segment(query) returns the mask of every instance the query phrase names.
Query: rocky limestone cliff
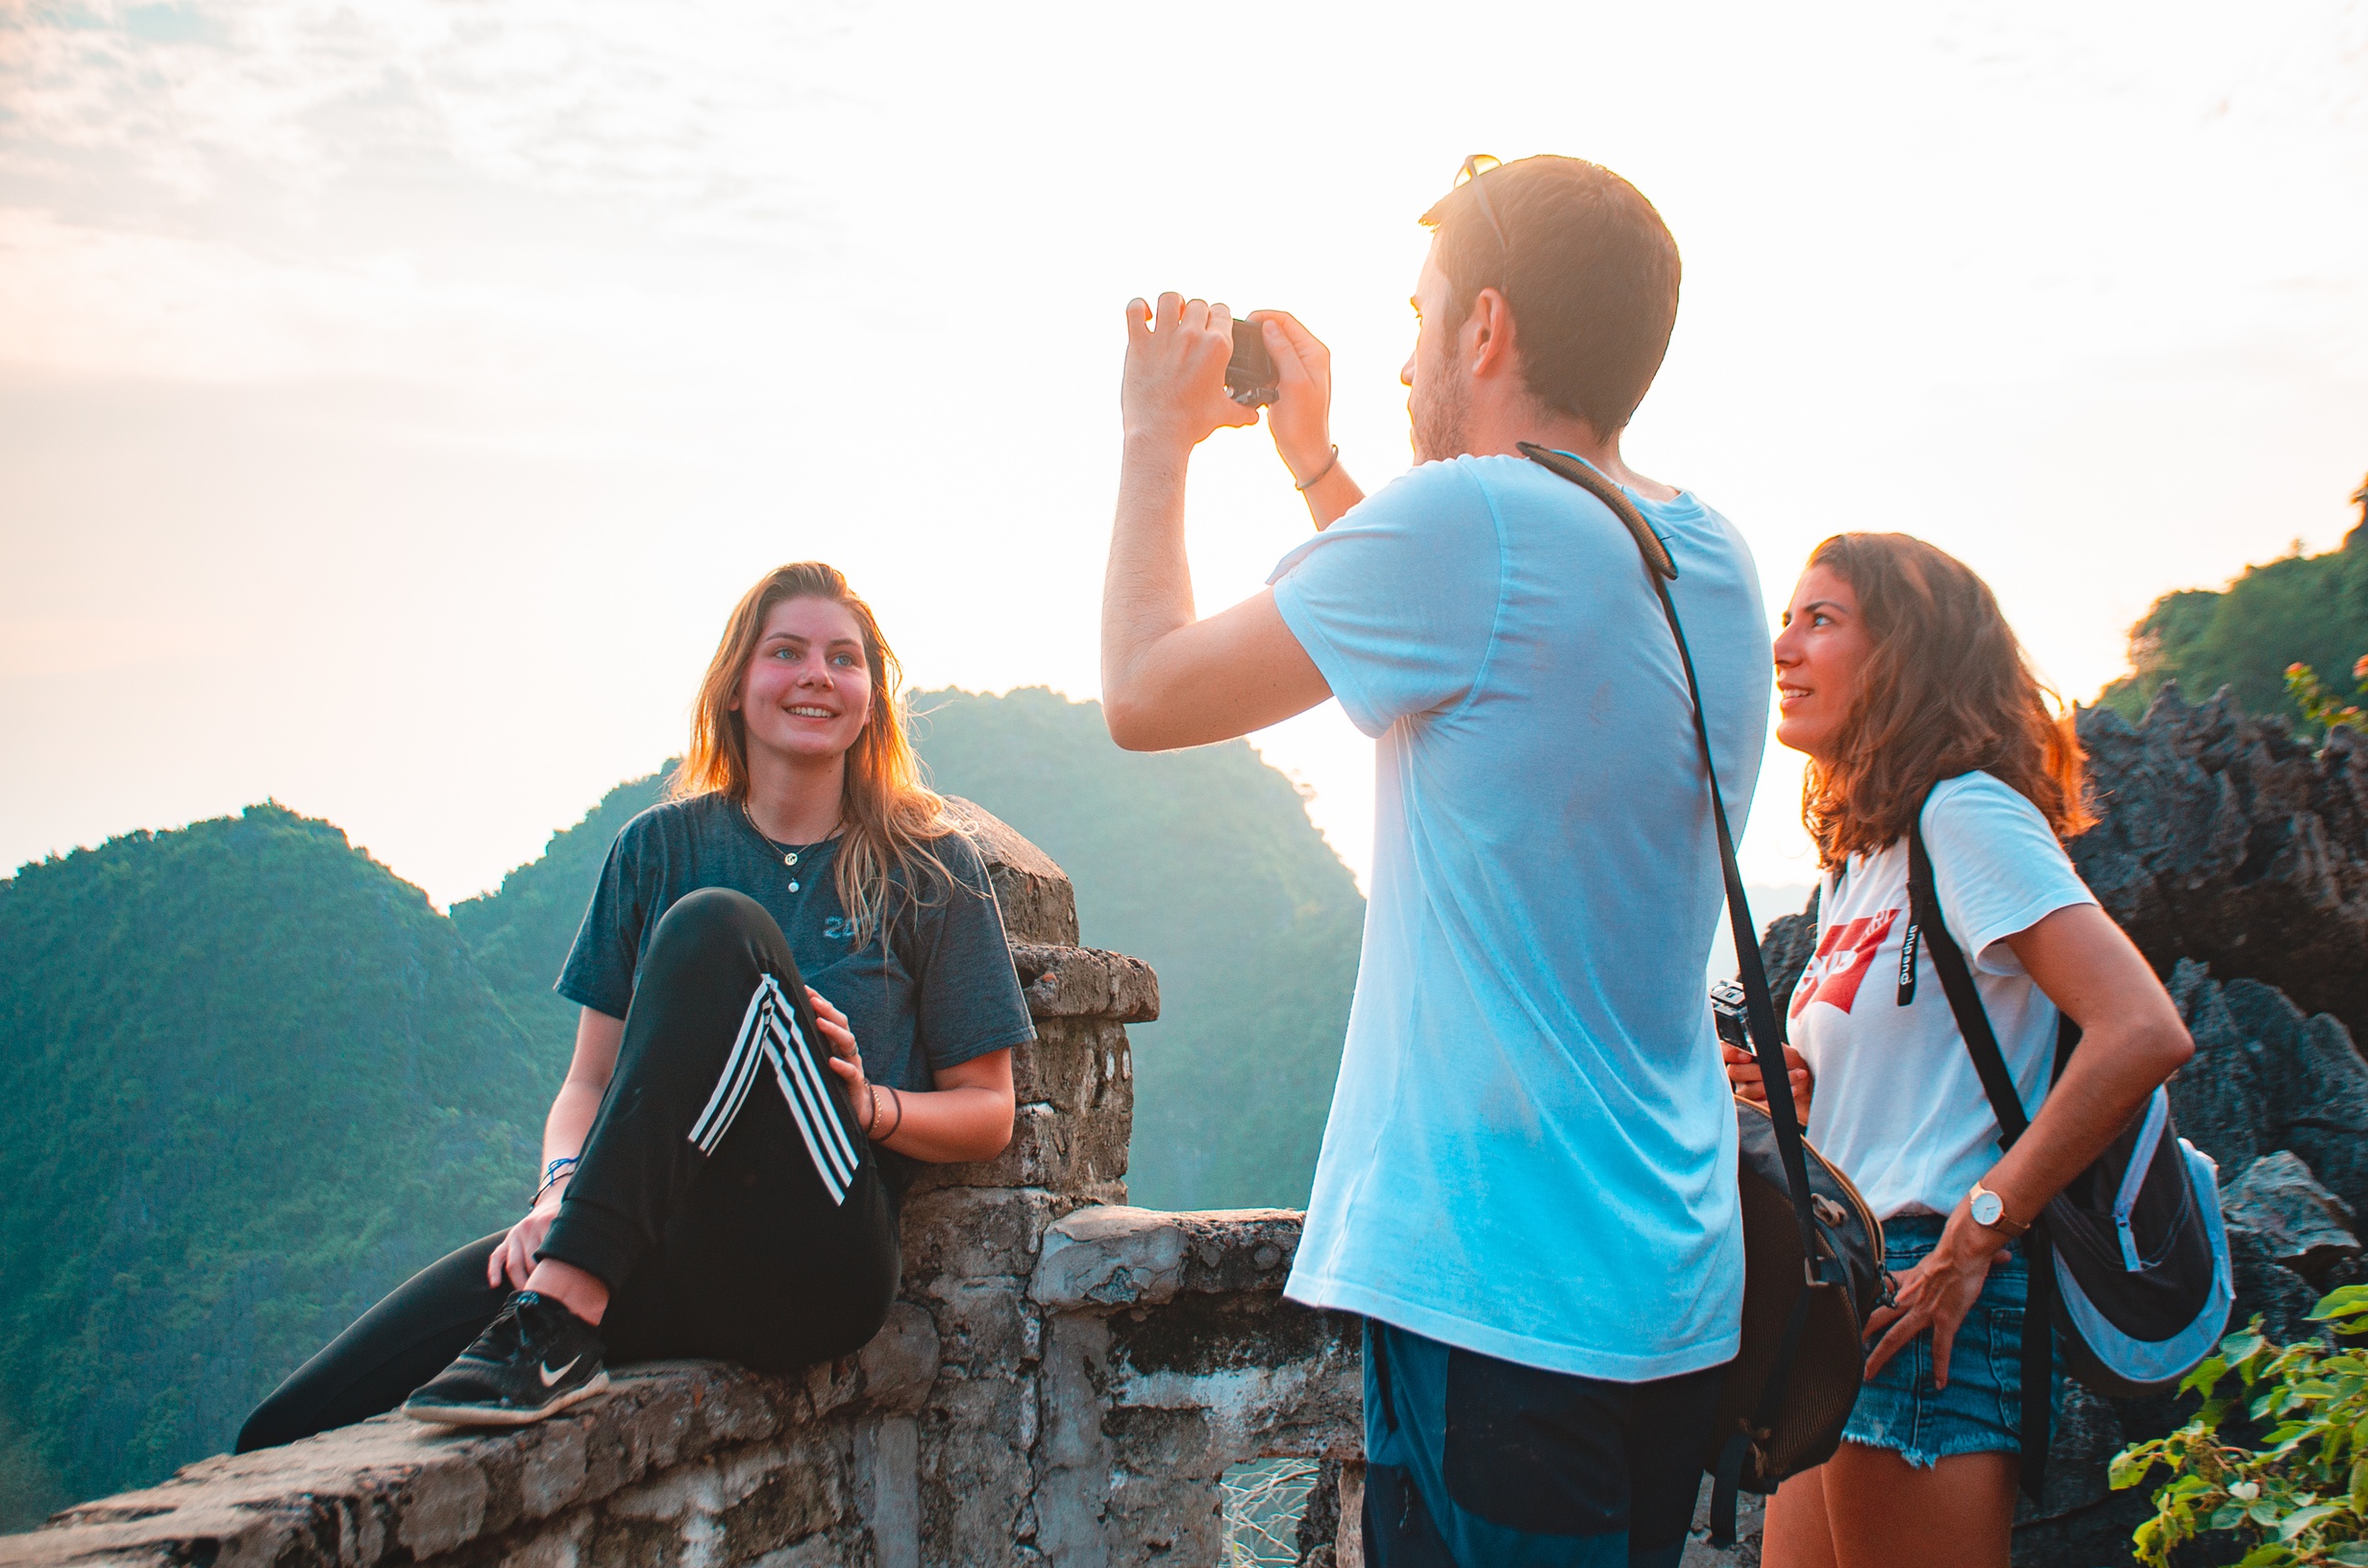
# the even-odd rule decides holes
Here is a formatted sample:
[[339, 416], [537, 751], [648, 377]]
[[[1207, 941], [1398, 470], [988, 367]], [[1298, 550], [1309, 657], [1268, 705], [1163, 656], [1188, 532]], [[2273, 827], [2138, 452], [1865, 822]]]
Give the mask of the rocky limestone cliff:
[[2339, 730], [2317, 752], [2291, 738], [2283, 723], [2237, 712], [2226, 692], [2191, 708], [2166, 686], [2134, 728], [2109, 709], [2084, 709], [2078, 722], [2096, 787], [2100, 824], [2072, 842], [2072, 855], [2084, 878], [2158, 969], [2167, 976], [2183, 958], [2207, 965], [2215, 975], [2274, 985], [2306, 1013], [2334, 1015], [2358, 1038], [2368, 1038], [2368, 737]]

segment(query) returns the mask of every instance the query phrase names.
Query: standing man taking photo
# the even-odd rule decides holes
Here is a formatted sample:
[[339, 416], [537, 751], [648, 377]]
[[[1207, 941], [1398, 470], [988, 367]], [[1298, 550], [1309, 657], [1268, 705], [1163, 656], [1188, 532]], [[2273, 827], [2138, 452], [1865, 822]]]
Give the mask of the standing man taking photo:
[[1172, 295], [1128, 305], [1123, 463], [1103, 605], [1102, 696], [1112, 738], [1130, 750], [1169, 749], [1236, 738], [1335, 698], [1377, 745], [1375, 851], [1360, 973], [1291, 1297], [1366, 1317], [1366, 1554], [1378, 1568], [1676, 1564], [1690, 1521], [1724, 1365], [1738, 1351], [1743, 1270], [1733, 1110], [1705, 998], [1704, 971], [1722, 903], [1719, 861], [1680, 656], [1628, 532], [1593, 496], [1517, 453], [1524, 440], [1580, 457], [1625, 489], [1670, 551], [1726, 800], [1749, 802], [1764, 745], [1772, 663], [1756, 569], [1738, 530], [1694, 497], [1627, 469], [1618, 439], [1662, 362], [1674, 321], [1681, 267], [1673, 238], [1639, 191], [1597, 164], [1542, 156], [1503, 166], [1476, 159], [1423, 220], [1435, 236], [1416, 288], [1417, 342], [1404, 369], [1418, 466], [1369, 500], [1346, 474], [1329, 436], [1329, 353], [1290, 315], [1255, 312], [1279, 382], [1269, 427], [1320, 531], [1283, 558], [1264, 593], [1204, 620], [1195, 613], [1183, 530], [1188, 458], [1209, 432], [1257, 419], [1224, 390], [1233, 325], [1224, 307]]

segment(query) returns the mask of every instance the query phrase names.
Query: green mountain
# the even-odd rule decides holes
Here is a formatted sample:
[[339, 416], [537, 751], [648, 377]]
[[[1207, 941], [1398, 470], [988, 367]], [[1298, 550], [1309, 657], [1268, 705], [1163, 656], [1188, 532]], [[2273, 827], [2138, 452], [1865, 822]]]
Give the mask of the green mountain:
[[418, 1265], [513, 1218], [536, 1155], [532, 1135], [565, 1059], [531, 1047], [490, 991], [451, 921], [332, 826], [263, 805], [168, 834], [136, 834], [23, 868], [0, 889], [0, 1529], [26, 1527], [62, 1503], [148, 1482], [227, 1444], [249, 1408], [336, 1330]]
[[2331, 688], [2348, 695], [2354, 684], [2350, 671], [2368, 649], [2368, 484], [2353, 497], [2362, 507], [2362, 525], [2350, 531], [2336, 550], [2311, 557], [2295, 551], [2275, 561], [2250, 567], [2222, 590], [2184, 590], [2166, 595], [2130, 630], [2133, 674], [2107, 686], [2097, 699], [2135, 723], [2163, 684], [2176, 679], [2188, 700], [2203, 700], [2227, 684], [2243, 710], [2265, 716], [2283, 716], [2301, 727], [2304, 717], [2285, 690], [2282, 672], [2293, 662], [2308, 663]]

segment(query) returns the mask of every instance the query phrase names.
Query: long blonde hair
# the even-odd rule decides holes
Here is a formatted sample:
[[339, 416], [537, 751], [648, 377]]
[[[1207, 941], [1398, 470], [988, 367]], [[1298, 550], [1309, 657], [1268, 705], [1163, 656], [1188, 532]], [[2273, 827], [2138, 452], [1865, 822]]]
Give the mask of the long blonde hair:
[[931, 890], [909, 887], [925, 870], [941, 888], [954, 880], [931, 844], [958, 830], [941, 796], [926, 786], [905, 730], [900, 662], [881, 635], [875, 614], [835, 568], [812, 560], [777, 567], [747, 591], [732, 611], [693, 705], [691, 744], [669, 787], [675, 799], [721, 793], [745, 805], [750, 788], [745, 718], [732, 707], [756, 651], [769, 611], [777, 603], [802, 597], [826, 600], [845, 607], [858, 625], [872, 686], [867, 722], [846, 755], [835, 885], [858, 945], [882, 929], [892, 876], [903, 872], [908, 894], [925, 903], [934, 898]]

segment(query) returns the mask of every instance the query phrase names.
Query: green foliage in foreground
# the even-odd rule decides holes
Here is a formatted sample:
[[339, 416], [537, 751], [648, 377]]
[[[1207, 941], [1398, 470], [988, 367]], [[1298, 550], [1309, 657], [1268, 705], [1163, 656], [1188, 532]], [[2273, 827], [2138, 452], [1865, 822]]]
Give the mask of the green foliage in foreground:
[[[2141, 1484], [2158, 1463], [2170, 1477], [2153, 1495], [2157, 1511], [2133, 1535], [2140, 1562], [2167, 1568], [2175, 1547], [2209, 1534], [2233, 1535], [2247, 1548], [2240, 1568], [2331, 1564], [2368, 1568], [2368, 1350], [2315, 1339], [2282, 1347], [2265, 1338], [2258, 1315], [2245, 1333], [2232, 1335], [2183, 1383], [2183, 1391], [2201, 1392], [2206, 1402], [2193, 1419], [2170, 1435], [2129, 1447], [2111, 1463], [2111, 1483], [2117, 1490]], [[2356, 1340], [2368, 1331], [2368, 1286], [2343, 1286], [2321, 1300], [2309, 1318], [2330, 1324], [2335, 1340]], [[2221, 1428], [2240, 1411], [2261, 1432], [2256, 1447], [2230, 1438]], [[2221, 1389], [2232, 1378], [2241, 1388]]]
[[[2328, 690], [2314, 670], [2306, 664], [2295, 663], [2284, 672], [2287, 690], [2306, 722], [2330, 733], [2340, 726], [2368, 732], [2368, 711]], [[2363, 656], [2353, 668], [2356, 696], [2368, 699], [2368, 656]]]
[[2201, 701], [2227, 684], [2243, 711], [2304, 723], [2306, 716], [2287, 689], [2285, 672], [2298, 662], [2322, 670], [2348, 669], [2368, 650], [2368, 486], [2362, 489], [2363, 525], [2349, 532], [2337, 550], [2310, 557], [2295, 551], [2275, 561], [2250, 567], [2223, 590], [2186, 590], [2164, 596], [2130, 631], [2133, 674], [2107, 686], [2097, 699], [2135, 723], [2163, 685], [2176, 679], [2188, 700]]
[[23, 869], [0, 889], [0, 1528], [25, 1528], [60, 1503], [148, 1482], [227, 1445], [252, 1404], [368, 1304], [420, 1264], [512, 1217], [535, 1156], [530, 1136], [563, 1064], [533, 1058], [450, 924], [420, 892], [349, 845], [336, 828], [268, 805], [168, 834], [136, 833]]

